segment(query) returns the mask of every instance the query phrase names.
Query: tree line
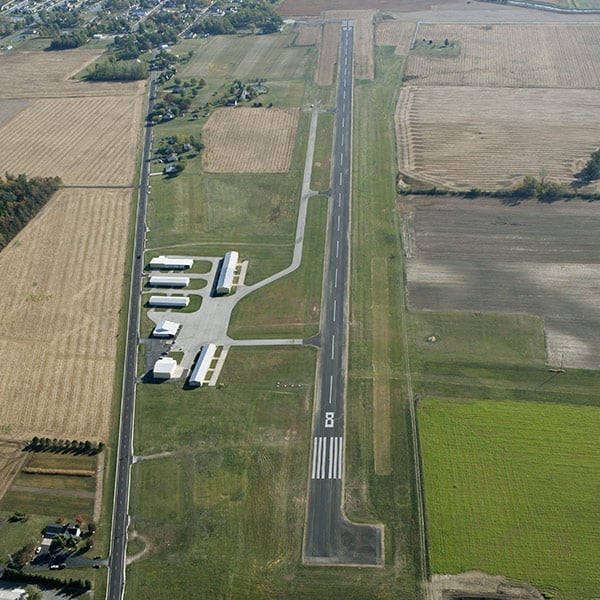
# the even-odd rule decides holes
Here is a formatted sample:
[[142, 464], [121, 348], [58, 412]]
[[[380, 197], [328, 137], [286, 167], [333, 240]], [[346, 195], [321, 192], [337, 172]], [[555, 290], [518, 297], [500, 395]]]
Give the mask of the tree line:
[[96, 63], [92, 69], [88, 71], [86, 78], [91, 81], [133, 81], [145, 79], [147, 76], [147, 69], [146, 64], [137, 60], [117, 60], [112, 56], [108, 61], [100, 63]]
[[25, 448], [25, 450], [35, 452], [54, 452], [80, 454], [84, 454], [92, 456], [104, 451], [105, 446], [104, 442], [93, 443], [88, 440], [85, 441], [57, 439], [52, 439], [45, 437], [40, 437], [34, 436]]
[[0, 250], [6, 246], [25, 226], [39, 211], [59, 188], [62, 182], [59, 177], [37, 177], [29, 179], [23, 174], [16, 176], [6, 174], [4, 179], [0, 178]]

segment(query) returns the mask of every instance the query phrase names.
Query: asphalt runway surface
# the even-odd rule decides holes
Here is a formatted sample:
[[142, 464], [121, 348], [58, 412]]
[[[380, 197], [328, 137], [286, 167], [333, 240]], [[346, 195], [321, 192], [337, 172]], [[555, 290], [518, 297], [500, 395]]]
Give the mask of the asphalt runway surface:
[[331, 202], [324, 281], [322, 329], [320, 335], [320, 355], [309, 469], [310, 478], [307, 517], [304, 544], [304, 563], [309, 564], [339, 564], [382, 565], [382, 529], [376, 526], [351, 524], [345, 517], [342, 510], [344, 464], [345, 404], [347, 353], [347, 299], [348, 295], [351, 180], [353, 67], [353, 26], [351, 21], [343, 21], [342, 25], [336, 110], [336, 120], [332, 172]]

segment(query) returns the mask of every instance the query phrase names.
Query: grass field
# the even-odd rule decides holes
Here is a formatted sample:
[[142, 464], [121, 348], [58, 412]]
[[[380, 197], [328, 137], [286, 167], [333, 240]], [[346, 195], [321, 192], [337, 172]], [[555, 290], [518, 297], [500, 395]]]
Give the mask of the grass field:
[[286, 277], [275, 282], [243, 299], [234, 309], [228, 333], [232, 338], [243, 338], [287, 337], [306, 338], [316, 334], [319, 328], [321, 312], [322, 262], [324, 250], [327, 212], [326, 199], [316, 198], [310, 201], [304, 240], [302, 263], [298, 270]]
[[566, 599], [583, 600], [595, 597], [600, 589], [600, 560], [596, 551], [600, 519], [600, 508], [597, 501], [597, 483], [600, 477], [600, 452], [597, 442], [600, 431], [599, 408], [530, 403], [470, 401], [428, 399], [419, 405], [419, 422], [423, 452], [431, 564], [434, 572], [456, 573], [475, 568], [529, 581], [543, 589], [558, 588]]
[[334, 115], [330, 113], [323, 113], [319, 115], [317, 135], [315, 146], [311, 178], [311, 189], [315, 191], [323, 191], [329, 189], [330, 185], [331, 171], [331, 158], [333, 142], [334, 126]]
[[332, 85], [335, 79], [338, 59], [341, 32], [339, 23], [325, 23], [322, 28], [321, 32], [321, 36], [318, 43], [318, 51], [317, 68], [315, 72], [315, 83], [320, 86], [328, 86]]

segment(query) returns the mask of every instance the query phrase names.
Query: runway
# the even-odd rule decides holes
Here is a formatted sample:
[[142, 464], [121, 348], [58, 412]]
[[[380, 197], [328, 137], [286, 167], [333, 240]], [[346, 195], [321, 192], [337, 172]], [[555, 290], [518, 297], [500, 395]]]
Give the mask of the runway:
[[309, 492], [303, 556], [305, 564], [335, 564], [382, 565], [382, 527], [352, 524], [345, 518], [341, 507], [343, 489], [347, 346], [347, 304], [349, 280], [352, 130], [353, 66], [353, 25], [351, 21], [342, 21], [332, 174], [331, 201], [324, 277], [322, 326], [320, 336], [320, 351], [309, 470]]

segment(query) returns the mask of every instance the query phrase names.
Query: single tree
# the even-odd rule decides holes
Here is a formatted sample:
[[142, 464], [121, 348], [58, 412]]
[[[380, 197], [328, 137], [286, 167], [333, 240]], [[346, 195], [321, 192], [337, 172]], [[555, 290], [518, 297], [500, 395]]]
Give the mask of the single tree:
[[24, 593], [25, 591], [25, 598], [28, 600], [42, 600], [43, 596], [43, 592], [37, 585], [30, 584], [25, 587]]

